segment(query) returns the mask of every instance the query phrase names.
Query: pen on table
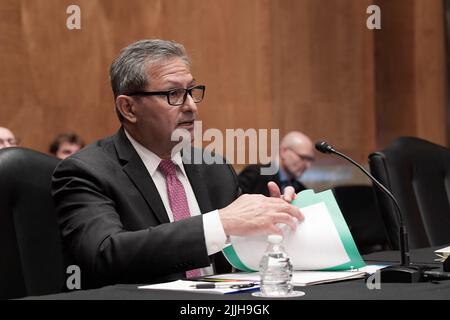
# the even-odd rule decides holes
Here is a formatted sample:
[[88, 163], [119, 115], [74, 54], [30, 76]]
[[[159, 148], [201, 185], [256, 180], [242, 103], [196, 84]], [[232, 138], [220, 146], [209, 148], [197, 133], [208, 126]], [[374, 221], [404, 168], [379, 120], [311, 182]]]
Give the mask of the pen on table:
[[196, 289], [216, 289], [225, 288], [238, 289], [249, 288], [255, 286], [255, 283], [201, 283], [193, 285], [190, 286]]

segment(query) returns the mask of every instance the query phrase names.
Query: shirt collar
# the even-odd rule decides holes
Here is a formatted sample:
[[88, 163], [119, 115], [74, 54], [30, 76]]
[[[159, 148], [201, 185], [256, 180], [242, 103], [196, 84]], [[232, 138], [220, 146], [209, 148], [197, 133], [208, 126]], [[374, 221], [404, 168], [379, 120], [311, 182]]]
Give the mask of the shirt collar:
[[[159, 164], [162, 160], [159, 156], [143, 146], [138, 142], [124, 129], [125, 134], [140, 157], [147, 169], [149, 173], [152, 177], [158, 168]], [[180, 169], [184, 176], [186, 176], [185, 170], [183, 165], [182, 158], [180, 152], [177, 152], [171, 159], [177, 166]]]

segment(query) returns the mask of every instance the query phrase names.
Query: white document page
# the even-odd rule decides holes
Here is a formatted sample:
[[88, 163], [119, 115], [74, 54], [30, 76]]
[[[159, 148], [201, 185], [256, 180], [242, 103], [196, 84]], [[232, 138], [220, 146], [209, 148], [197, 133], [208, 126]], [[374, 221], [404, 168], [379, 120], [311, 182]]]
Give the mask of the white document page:
[[[301, 209], [301, 210], [306, 219], [298, 224], [296, 231], [292, 231], [289, 227], [284, 227], [284, 238], [283, 245], [290, 258], [295, 270], [315, 270], [324, 269], [349, 262], [350, 259], [343, 245], [337, 230], [325, 204], [322, 202]], [[259, 263], [268, 245], [267, 236], [241, 237], [231, 236], [231, 242], [234, 249], [244, 264], [254, 270], [259, 270]]]

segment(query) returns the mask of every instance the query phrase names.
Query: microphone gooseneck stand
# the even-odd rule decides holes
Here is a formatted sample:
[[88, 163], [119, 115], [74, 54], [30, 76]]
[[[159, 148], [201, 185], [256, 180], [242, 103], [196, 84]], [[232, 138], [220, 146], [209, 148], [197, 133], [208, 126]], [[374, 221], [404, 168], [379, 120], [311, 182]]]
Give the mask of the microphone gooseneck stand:
[[315, 144], [317, 150], [322, 153], [333, 153], [347, 160], [357, 167], [379, 188], [392, 200], [396, 209], [397, 216], [399, 223], [400, 262], [400, 265], [389, 266], [380, 270], [380, 281], [386, 283], [413, 283], [423, 281], [430, 279], [450, 279], [450, 276], [444, 273], [427, 271], [431, 267], [411, 264], [410, 259], [410, 255], [408, 243], [408, 235], [399, 204], [396, 199], [390, 191], [366, 170], [360, 165], [352, 159], [344, 154], [336, 150], [330, 145], [324, 141], [320, 141]]

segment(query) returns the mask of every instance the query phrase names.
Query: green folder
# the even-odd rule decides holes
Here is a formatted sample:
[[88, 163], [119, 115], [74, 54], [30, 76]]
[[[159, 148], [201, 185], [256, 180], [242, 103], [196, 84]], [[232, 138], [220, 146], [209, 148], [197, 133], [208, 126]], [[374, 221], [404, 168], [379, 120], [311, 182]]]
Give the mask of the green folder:
[[[365, 266], [365, 264], [359, 253], [349, 229], [331, 190], [327, 190], [316, 194], [313, 190], [304, 190], [298, 194], [292, 204], [300, 208], [307, 208], [313, 205], [322, 203], [325, 205], [327, 213], [331, 219], [333, 223], [343, 247], [348, 257], [347, 262], [330, 266], [326, 268], [315, 269], [315, 270], [326, 271], [334, 271], [356, 269]], [[230, 263], [237, 269], [248, 272], [257, 271], [245, 264], [243, 261], [247, 260], [243, 257], [240, 257], [233, 246], [233, 237], [232, 237], [231, 244], [223, 249], [223, 253]]]

